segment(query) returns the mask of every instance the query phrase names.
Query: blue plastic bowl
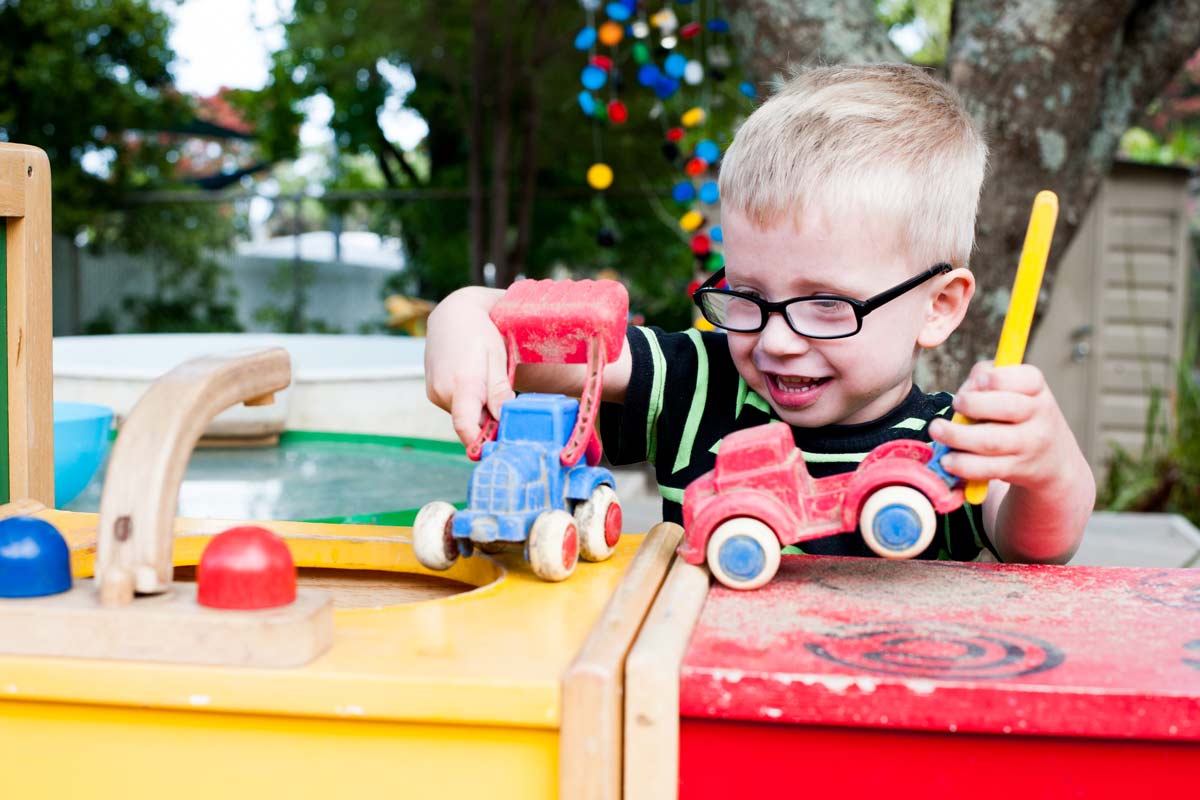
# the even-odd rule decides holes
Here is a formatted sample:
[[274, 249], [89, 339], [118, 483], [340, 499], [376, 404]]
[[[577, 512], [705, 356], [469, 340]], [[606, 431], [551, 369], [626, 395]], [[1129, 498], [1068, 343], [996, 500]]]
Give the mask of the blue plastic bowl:
[[53, 406], [54, 432], [55, 507], [62, 508], [73, 500], [86, 488], [104, 459], [108, 448], [113, 416], [112, 408], [100, 405], [69, 402], [55, 402]]

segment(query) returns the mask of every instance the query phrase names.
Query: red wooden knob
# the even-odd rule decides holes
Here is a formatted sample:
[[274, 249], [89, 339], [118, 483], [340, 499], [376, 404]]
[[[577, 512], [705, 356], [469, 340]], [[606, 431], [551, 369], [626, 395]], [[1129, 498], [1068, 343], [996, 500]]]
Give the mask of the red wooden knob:
[[213, 608], [246, 610], [278, 607], [292, 603], [296, 597], [296, 569], [290, 552], [282, 540], [269, 530], [254, 526], [243, 526], [229, 529], [215, 537], [205, 548], [197, 569], [198, 603]]

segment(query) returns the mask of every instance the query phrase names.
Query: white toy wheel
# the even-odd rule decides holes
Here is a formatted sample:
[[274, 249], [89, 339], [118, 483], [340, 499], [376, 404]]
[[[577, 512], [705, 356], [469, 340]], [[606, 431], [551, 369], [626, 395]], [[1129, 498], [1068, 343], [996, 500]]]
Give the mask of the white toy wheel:
[[778, 539], [769, 526], [759, 520], [749, 517], [735, 517], [724, 522], [716, 528], [709, 538], [706, 553], [708, 567], [717, 580], [731, 589], [740, 590], [755, 589], [769, 582], [777, 572], [781, 558], [781, 549]]
[[574, 517], [578, 528], [580, 552], [582, 559], [593, 562], [604, 561], [611, 556], [620, 537], [623, 522], [621, 506], [613, 489], [606, 485], [600, 485], [593, 490], [588, 500], [581, 503], [575, 508]]
[[925, 495], [911, 486], [885, 486], [872, 493], [863, 505], [859, 521], [860, 531], [868, 547], [880, 556], [890, 559], [904, 559], [913, 557], [924, 551], [933, 540], [936, 529], [936, 515], [931, 503]]
[[528, 540], [528, 559], [533, 572], [543, 580], [555, 582], [564, 580], [572, 574], [577, 563], [579, 552], [579, 539], [577, 525], [571, 514], [562, 510], [553, 510], [541, 513], [533, 523]]
[[422, 506], [413, 524], [413, 546], [418, 561], [428, 569], [443, 571], [447, 569], [457, 560], [459, 552], [452, 528], [455, 509], [450, 503], [443, 501], [434, 501]]

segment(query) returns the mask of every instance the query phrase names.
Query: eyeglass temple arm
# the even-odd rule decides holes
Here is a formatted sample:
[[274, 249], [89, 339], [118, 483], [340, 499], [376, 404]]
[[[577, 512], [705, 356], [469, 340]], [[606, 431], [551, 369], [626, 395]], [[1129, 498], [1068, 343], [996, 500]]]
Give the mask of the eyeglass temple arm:
[[865, 314], [909, 291], [927, 280], [940, 274], [945, 274], [953, 269], [949, 263], [941, 263], [914, 277], [892, 288], [861, 302], [860, 307], [861, 314]]

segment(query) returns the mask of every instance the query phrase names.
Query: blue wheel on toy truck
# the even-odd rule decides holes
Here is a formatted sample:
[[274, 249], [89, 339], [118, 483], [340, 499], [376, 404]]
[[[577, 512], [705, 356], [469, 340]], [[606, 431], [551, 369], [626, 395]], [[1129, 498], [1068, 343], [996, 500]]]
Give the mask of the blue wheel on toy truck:
[[860, 531], [868, 547], [882, 557], [890, 559], [906, 559], [917, 555], [924, 551], [932, 541], [936, 530], [936, 515], [929, 499], [921, 492], [911, 486], [893, 485], [883, 487], [873, 492], [864, 503], [859, 520]]
[[709, 537], [706, 549], [706, 558], [709, 569], [719, 582], [732, 589], [741, 590], [755, 589], [769, 582], [778, 570], [781, 558], [781, 547], [778, 539], [772, 529], [760, 520], [749, 517], [734, 517], [720, 524]]

